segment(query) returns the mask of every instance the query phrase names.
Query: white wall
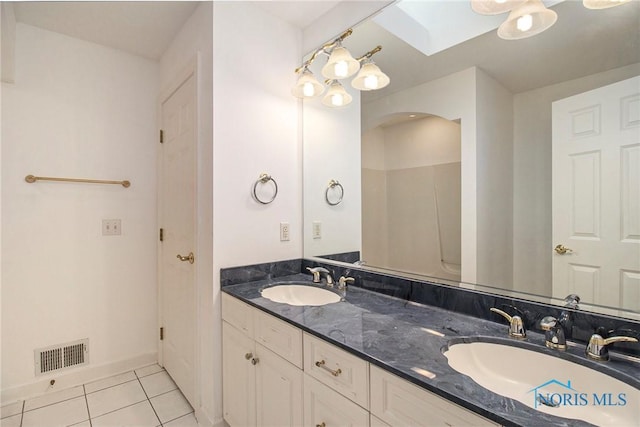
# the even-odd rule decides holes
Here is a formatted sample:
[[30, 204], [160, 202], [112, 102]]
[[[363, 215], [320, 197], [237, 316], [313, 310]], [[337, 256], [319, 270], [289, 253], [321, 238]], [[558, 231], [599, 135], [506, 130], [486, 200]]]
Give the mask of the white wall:
[[[213, 233], [214, 237], [214, 302], [219, 307], [219, 268], [297, 258], [302, 256], [302, 205], [300, 127], [298, 121], [298, 102], [290, 93], [295, 77], [293, 70], [299, 65], [301, 55], [301, 31], [265, 12], [257, 6], [243, 2], [214, 2], [214, 58], [214, 95], [213, 99], [214, 145], [213, 159], [214, 189]], [[262, 172], [270, 173], [278, 183], [280, 193], [270, 205], [262, 205], [253, 200], [251, 193], [252, 186]], [[221, 418], [221, 351], [219, 311], [216, 309], [214, 337], [214, 379], [217, 415]], [[279, 242], [279, 222], [289, 222], [291, 241]]]
[[214, 305], [213, 292], [213, 206], [213, 8], [212, 2], [203, 2], [197, 8], [167, 49], [160, 60], [160, 92], [165, 95], [181, 81], [185, 67], [196, 60], [197, 66], [198, 103], [197, 108], [197, 169], [197, 246], [195, 252], [201, 262], [195, 263], [196, 271], [198, 309], [197, 358], [197, 374], [198, 400], [195, 404], [196, 416], [201, 426], [211, 425], [221, 421], [221, 400], [215, 380], [220, 378], [220, 366], [214, 363], [220, 358], [216, 354], [214, 337], [219, 335], [219, 304]]
[[[497, 172], [509, 169], [511, 154], [509, 146], [511, 135], [508, 118], [511, 113], [511, 95], [480, 69], [473, 67], [468, 69], [388, 96], [363, 105], [363, 129], [369, 129], [377, 125], [393, 114], [415, 112], [432, 114], [451, 120], [461, 119], [462, 203], [462, 255], [462, 281], [472, 283], [509, 284], [511, 280], [511, 269], [485, 269], [483, 265], [493, 258], [510, 259], [510, 227], [500, 230], [501, 223], [511, 224], [510, 203], [502, 214], [497, 214], [493, 205], [503, 190], [510, 196], [509, 183], [502, 182]], [[500, 89], [499, 94], [495, 95], [494, 89]]]
[[427, 113], [451, 120], [460, 119], [461, 127], [462, 196], [462, 251], [461, 255], [462, 271], [462, 281], [476, 283], [476, 254], [477, 248], [476, 201], [476, 146], [477, 142], [476, 115], [476, 76], [478, 71], [475, 67], [414, 87], [409, 90], [401, 91], [363, 105], [363, 118], [362, 129], [367, 130], [373, 128], [386, 120], [389, 116], [399, 113]]
[[[318, 256], [357, 251], [361, 250], [361, 142], [360, 119], [360, 92], [351, 88], [348, 82], [342, 86], [354, 96], [352, 103], [342, 108], [328, 108], [320, 102], [320, 98], [304, 101], [303, 110], [304, 131], [303, 136], [304, 163], [303, 168], [305, 174], [304, 187], [304, 256]], [[339, 181], [344, 191], [342, 202], [334, 206], [329, 205], [326, 200], [326, 190], [331, 179]], [[321, 223], [321, 239], [311, 238], [314, 221]], [[335, 203], [341, 195], [339, 188], [329, 191], [329, 199]], [[314, 74], [319, 75], [320, 72], [314, 70]]]
[[[156, 167], [155, 146], [157, 138], [156, 104], [158, 85], [158, 64], [118, 51], [25, 25], [17, 24], [15, 84], [2, 83], [2, 254], [2, 383], [3, 399], [10, 397], [17, 387], [36, 384], [30, 391], [35, 393], [50, 390], [45, 384], [50, 377], [37, 381], [34, 375], [34, 349], [83, 338], [90, 338], [90, 365], [86, 370], [130, 364], [156, 361]], [[23, 178], [28, 175], [130, 180], [132, 184], [128, 190], [120, 186], [40, 182], [28, 185]], [[102, 219], [122, 219], [122, 236], [101, 236]], [[65, 387], [64, 381], [58, 381], [55, 388]]]
[[513, 95], [496, 81], [481, 70], [477, 72], [477, 150], [476, 154], [477, 210], [477, 274], [475, 283], [506, 288], [512, 288], [513, 272], [513, 216], [512, 204], [513, 196]]

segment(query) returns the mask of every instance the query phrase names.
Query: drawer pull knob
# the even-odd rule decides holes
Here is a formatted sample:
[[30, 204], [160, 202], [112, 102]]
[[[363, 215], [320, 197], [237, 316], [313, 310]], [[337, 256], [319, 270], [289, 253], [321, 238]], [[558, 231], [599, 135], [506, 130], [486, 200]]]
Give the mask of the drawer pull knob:
[[326, 426], [325, 422], [320, 423], [322, 424], [316, 424], [316, 427], [326, 427]]
[[316, 361], [315, 364], [316, 366], [326, 370], [330, 373], [335, 377], [339, 376], [342, 372], [340, 368], [333, 370], [327, 367], [326, 364], [325, 360], [320, 360], [322, 361]]
[[255, 365], [259, 362], [259, 358], [252, 358], [251, 360], [251, 364], [254, 365]]
[[245, 357], [246, 360], [250, 360], [253, 356], [253, 354], [251, 353], [246, 353], [244, 357]]

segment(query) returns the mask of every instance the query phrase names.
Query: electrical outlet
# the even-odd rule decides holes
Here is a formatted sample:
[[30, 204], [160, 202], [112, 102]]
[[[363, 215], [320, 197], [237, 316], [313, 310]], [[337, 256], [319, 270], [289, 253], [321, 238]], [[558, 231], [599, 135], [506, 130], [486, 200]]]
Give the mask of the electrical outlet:
[[281, 222], [280, 225], [280, 241], [289, 241], [290, 239], [290, 227], [288, 222]]
[[121, 228], [121, 219], [102, 219], [102, 236], [118, 235], [122, 235]]
[[316, 221], [312, 223], [312, 238], [315, 239], [321, 239], [321, 222], [317, 221]]

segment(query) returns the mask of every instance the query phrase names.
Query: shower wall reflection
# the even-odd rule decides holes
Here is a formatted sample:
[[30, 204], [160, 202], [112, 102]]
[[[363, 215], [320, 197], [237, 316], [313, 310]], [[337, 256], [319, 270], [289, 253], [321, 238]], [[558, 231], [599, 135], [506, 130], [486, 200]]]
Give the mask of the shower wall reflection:
[[364, 132], [362, 138], [362, 258], [369, 264], [385, 268], [460, 281], [461, 267], [461, 132], [459, 123], [430, 115], [409, 113], [392, 117], [383, 124]]

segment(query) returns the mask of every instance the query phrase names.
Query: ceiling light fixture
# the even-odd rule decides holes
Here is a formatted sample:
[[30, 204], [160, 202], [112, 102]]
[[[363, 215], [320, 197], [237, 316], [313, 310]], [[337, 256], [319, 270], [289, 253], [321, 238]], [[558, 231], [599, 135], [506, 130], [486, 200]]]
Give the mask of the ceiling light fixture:
[[[554, 25], [557, 19], [556, 12], [545, 7], [541, 0], [470, 0], [471, 7], [475, 12], [485, 15], [494, 15], [511, 11], [506, 21], [501, 24], [497, 33], [500, 38], [508, 40], [515, 40], [530, 37], [540, 33]], [[625, 4], [633, 0], [583, 0], [584, 7], [590, 9], [605, 9]]]
[[527, 0], [527, 2], [513, 9], [510, 13], [506, 21], [501, 24], [497, 33], [500, 38], [507, 40], [515, 40], [530, 37], [540, 33], [551, 27], [557, 20], [557, 13], [545, 7], [541, 0]]
[[300, 76], [292, 90], [292, 95], [303, 99], [316, 97], [324, 93], [324, 87], [314, 76], [309, 68], [319, 54], [324, 54], [329, 57], [326, 64], [322, 68], [322, 75], [328, 79], [324, 82], [329, 85], [329, 89], [322, 101], [324, 105], [331, 107], [339, 107], [347, 105], [351, 102], [353, 97], [347, 92], [338, 80], [349, 78], [358, 72], [351, 84], [353, 88], [364, 91], [381, 89], [390, 83], [390, 79], [370, 58], [382, 49], [380, 45], [358, 58], [354, 58], [347, 49], [342, 46], [342, 41], [352, 33], [352, 29], [349, 29], [333, 41], [326, 43], [315, 51], [308, 60], [294, 71]]
[[592, 9], [605, 9], [621, 5], [631, 1], [632, 0], [583, 0], [583, 4], [585, 8]]
[[474, 11], [480, 14], [487, 15], [494, 15], [498, 14], [505, 13], [521, 5], [527, 1], [525, 0], [471, 0], [471, 6]]

